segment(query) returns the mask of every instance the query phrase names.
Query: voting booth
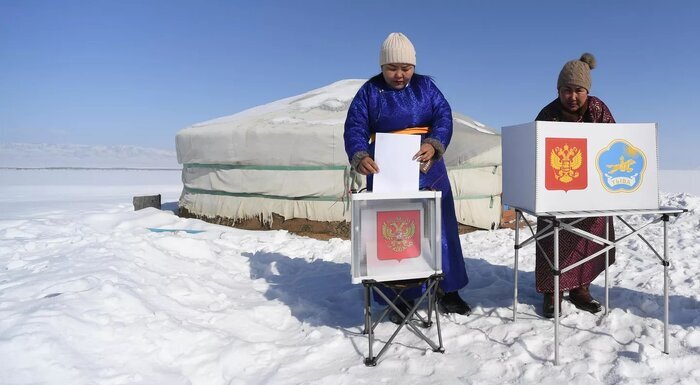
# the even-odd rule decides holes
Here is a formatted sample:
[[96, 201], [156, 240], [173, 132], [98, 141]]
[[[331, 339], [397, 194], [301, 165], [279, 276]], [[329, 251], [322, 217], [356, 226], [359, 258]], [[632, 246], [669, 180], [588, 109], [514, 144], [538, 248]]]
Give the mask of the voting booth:
[[[605, 258], [605, 291], [604, 314], [609, 312], [609, 282], [608, 278], [609, 252], [630, 236], [638, 236], [647, 244], [663, 266], [664, 278], [664, 352], [668, 353], [668, 276], [669, 260], [667, 244], [667, 226], [670, 216], [677, 216], [686, 210], [659, 206], [658, 178], [657, 127], [655, 123], [622, 124], [552, 122], [535, 121], [530, 123], [502, 128], [503, 170], [503, 203], [514, 208], [516, 213], [515, 229], [513, 319], [517, 320], [518, 258], [520, 249], [530, 244], [536, 244], [547, 237], [553, 237], [553, 255], [543, 254], [552, 271], [554, 283], [554, 304], [559, 302], [559, 276], [564, 273], [603, 254]], [[600, 250], [563, 269], [559, 265], [559, 235], [560, 231], [568, 231], [604, 247]], [[619, 235], [613, 241], [608, 233], [603, 238], [575, 227], [576, 223], [587, 217], [605, 217], [607, 230], [609, 221], [616, 217], [630, 232]], [[663, 250], [661, 255], [640, 233], [645, 227], [663, 222]], [[554, 362], [559, 365], [559, 306], [554, 306]], [[634, 227], [623, 218], [630, 215], [643, 215], [650, 220], [644, 225]], [[524, 220], [524, 212], [548, 224], [535, 232], [530, 223]], [[522, 219], [532, 235], [524, 241], [520, 241], [520, 225]]]
[[414, 193], [361, 193], [352, 195], [352, 230], [351, 235], [352, 253], [351, 270], [353, 283], [360, 283], [364, 280], [372, 280], [380, 282], [415, 279], [441, 273], [442, 263], [440, 239], [441, 229], [440, 202], [441, 192], [431, 191], [418, 191]]
[[[375, 192], [351, 194], [351, 221], [351, 270], [353, 283], [362, 283], [364, 287], [364, 303], [365, 323], [363, 333], [369, 336], [369, 353], [364, 362], [368, 366], [374, 366], [401, 329], [406, 326], [429, 345], [434, 351], [443, 352], [442, 341], [436, 304], [437, 286], [442, 277], [441, 214], [441, 191], [417, 191], [413, 192], [379, 193]], [[373, 355], [374, 329], [392, 310], [401, 315], [404, 319], [377, 355]], [[401, 303], [408, 304], [402, 297], [402, 292], [421, 287], [423, 293], [406, 315], [396, 306]], [[370, 293], [374, 293], [389, 305], [376, 319], [372, 314]], [[439, 342], [435, 343], [421, 332], [419, 327], [431, 327], [434, 312]], [[428, 309], [424, 317], [417, 311], [422, 303], [427, 303]]]
[[635, 124], [576, 123], [535, 121], [530, 123], [502, 128], [503, 167], [503, 202], [508, 205], [521, 208], [534, 213], [560, 211], [639, 209], [657, 209], [659, 205], [657, 141], [657, 128], [655, 123]]

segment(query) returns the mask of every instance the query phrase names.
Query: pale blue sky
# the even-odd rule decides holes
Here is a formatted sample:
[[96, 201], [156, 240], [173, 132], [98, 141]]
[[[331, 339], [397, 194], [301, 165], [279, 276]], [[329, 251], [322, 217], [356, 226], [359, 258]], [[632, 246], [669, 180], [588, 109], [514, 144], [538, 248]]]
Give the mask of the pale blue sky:
[[700, 137], [695, 114], [700, 110], [700, 2], [692, 1], [379, 1], [291, 1], [73, 0], [0, 0], [0, 141], [93, 144], [128, 144], [173, 149], [175, 132], [194, 123], [231, 114], [259, 105], [312, 90], [342, 79], [367, 78], [378, 73], [378, 47], [389, 32], [403, 31], [417, 47], [417, 72], [432, 75], [454, 109], [496, 128], [532, 121], [540, 109], [556, 96], [556, 79], [563, 63], [589, 51], [597, 57], [591, 94], [604, 99], [618, 122], [658, 122], [661, 169], [700, 169], [697, 153]]

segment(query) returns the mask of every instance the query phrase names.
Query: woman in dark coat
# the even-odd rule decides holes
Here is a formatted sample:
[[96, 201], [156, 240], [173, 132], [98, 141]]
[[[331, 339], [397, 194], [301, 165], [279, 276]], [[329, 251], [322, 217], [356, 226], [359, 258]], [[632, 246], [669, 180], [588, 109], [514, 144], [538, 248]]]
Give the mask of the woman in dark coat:
[[[468, 283], [458, 231], [452, 192], [445, 165], [442, 157], [451, 139], [453, 126], [450, 106], [431, 78], [415, 73], [416, 56], [414, 47], [405, 35], [393, 32], [385, 39], [380, 52], [380, 64], [382, 72], [369, 80], [359, 89], [350, 106], [344, 128], [345, 149], [353, 169], [367, 178], [368, 191], [372, 189], [372, 174], [379, 172], [379, 166], [373, 161], [374, 145], [369, 143], [372, 134], [402, 131], [421, 135], [422, 144], [414, 159], [421, 162], [432, 161], [432, 165], [426, 173], [420, 173], [418, 187], [442, 191], [442, 267], [444, 278], [440, 283], [439, 305], [442, 311], [448, 313], [469, 314], [471, 308], [458, 296], [458, 291]], [[390, 317], [393, 322], [400, 323], [402, 319], [392, 312]], [[406, 306], [402, 304], [398, 307], [404, 312]], [[420, 294], [414, 291], [413, 296]]]
[[[596, 97], [589, 95], [591, 84], [590, 70], [595, 68], [595, 58], [590, 53], [584, 53], [580, 59], [567, 62], [562, 69], [557, 82], [558, 98], [550, 103], [541, 110], [535, 120], [540, 121], [582, 122], [593, 123], [615, 123], [613, 116], [603, 101]], [[564, 291], [569, 291], [569, 300], [578, 308], [593, 313], [601, 310], [601, 304], [590, 295], [589, 285], [605, 268], [605, 255], [601, 255], [565, 273], [560, 276], [560, 302]], [[567, 231], [561, 231], [559, 239], [560, 270], [602, 249], [603, 246]], [[539, 247], [536, 252], [536, 290], [544, 294], [543, 315], [548, 318], [552, 318], [554, 313], [553, 284], [553, 273]], [[605, 217], [589, 217], [573, 226], [605, 239]], [[548, 237], [540, 242], [549, 257], [553, 257], [553, 237]], [[614, 240], [614, 227], [611, 219], [609, 223], [609, 238]], [[615, 249], [609, 251], [610, 264], [614, 263]], [[546, 222], [538, 220], [537, 226], [538, 230], [547, 226]]]

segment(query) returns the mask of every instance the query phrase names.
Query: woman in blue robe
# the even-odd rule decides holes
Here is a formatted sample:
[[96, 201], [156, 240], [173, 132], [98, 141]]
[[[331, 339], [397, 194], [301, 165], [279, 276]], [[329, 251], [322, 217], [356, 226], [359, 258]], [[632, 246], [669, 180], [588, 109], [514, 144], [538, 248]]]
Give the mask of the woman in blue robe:
[[[459, 236], [452, 192], [445, 164], [442, 157], [449, 144], [453, 129], [451, 108], [441, 92], [429, 77], [415, 73], [415, 49], [406, 36], [400, 33], [392, 33], [385, 39], [380, 52], [380, 64], [382, 72], [368, 80], [359, 90], [351, 103], [345, 123], [344, 134], [345, 149], [352, 167], [356, 172], [367, 176], [367, 189], [372, 190], [373, 174], [379, 172], [379, 166], [374, 161], [374, 143], [369, 141], [374, 133], [411, 132], [421, 135], [421, 146], [414, 159], [421, 162], [433, 161], [431, 167], [419, 176], [419, 188], [441, 191], [442, 226], [442, 267], [444, 278], [440, 283], [438, 304], [442, 312], [468, 315], [472, 309], [460, 297], [458, 293], [468, 282]], [[390, 317], [394, 323], [401, 322], [401, 318], [393, 311]], [[420, 292], [415, 291], [407, 296], [416, 298]], [[407, 310], [407, 306], [401, 303], [400, 310]]]

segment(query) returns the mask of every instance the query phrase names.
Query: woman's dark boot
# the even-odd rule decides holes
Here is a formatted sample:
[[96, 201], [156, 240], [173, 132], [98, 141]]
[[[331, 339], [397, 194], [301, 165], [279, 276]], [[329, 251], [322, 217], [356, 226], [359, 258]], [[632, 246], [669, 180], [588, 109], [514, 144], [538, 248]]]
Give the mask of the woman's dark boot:
[[[555, 309], [554, 306], [554, 297], [553, 293], [544, 293], [543, 298], [543, 316], [546, 318], [553, 318]], [[561, 305], [563, 297], [563, 293], [560, 293], [559, 298], [559, 314], [561, 315], [562, 311], [561, 310]]]
[[590, 291], [590, 286], [591, 285], [587, 284], [574, 289], [569, 291], [569, 301], [575, 306], [580, 309], [592, 313], [596, 313], [602, 310], [601, 304], [591, 296]]
[[471, 313], [471, 309], [469, 305], [460, 297], [457, 291], [453, 291], [438, 296], [438, 302], [439, 310], [443, 313], [454, 313], [464, 315], [468, 315]]

